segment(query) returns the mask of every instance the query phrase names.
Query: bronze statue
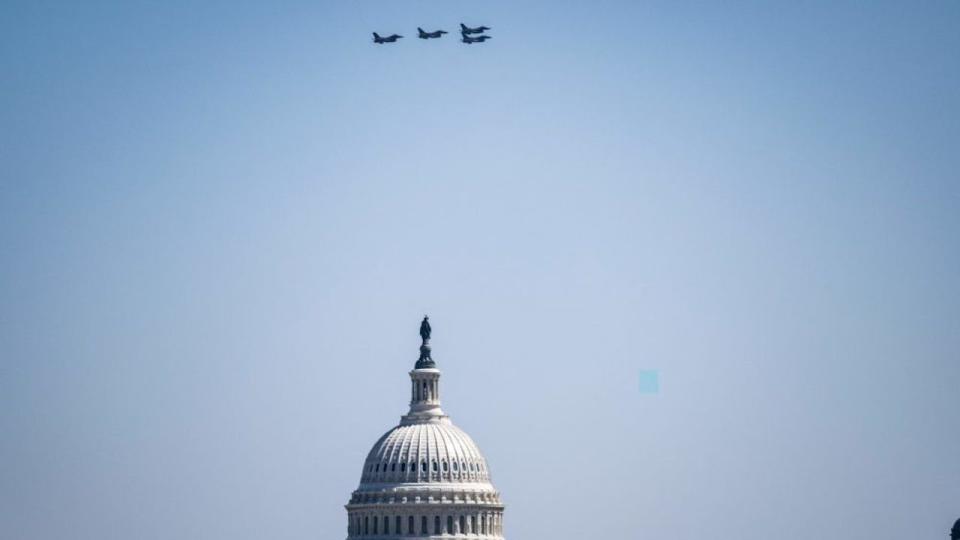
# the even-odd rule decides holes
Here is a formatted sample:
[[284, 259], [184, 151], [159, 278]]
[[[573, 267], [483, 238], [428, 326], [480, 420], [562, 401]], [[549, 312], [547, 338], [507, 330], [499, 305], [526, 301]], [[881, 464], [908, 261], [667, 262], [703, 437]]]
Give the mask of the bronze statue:
[[428, 320], [428, 316], [425, 315], [420, 327], [420, 335], [422, 339], [422, 343], [420, 347], [420, 356], [415, 366], [417, 369], [430, 368], [435, 367], [435, 363], [431, 357], [431, 349], [429, 343], [432, 329]]
[[429, 341], [431, 334], [431, 327], [428, 320], [428, 316], [425, 315], [423, 320], [421, 323], [419, 332], [422, 339], [425, 342]]

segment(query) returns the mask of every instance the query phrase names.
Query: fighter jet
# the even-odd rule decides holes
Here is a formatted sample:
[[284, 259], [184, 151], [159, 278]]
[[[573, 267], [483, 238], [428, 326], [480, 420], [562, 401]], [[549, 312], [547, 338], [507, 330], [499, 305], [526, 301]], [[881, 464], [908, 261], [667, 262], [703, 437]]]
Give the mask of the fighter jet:
[[467, 44], [478, 43], [482, 43], [488, 39], [491, 39], [492, 37], [487, 35], [483, 35], [475, 37], [471, 37], [465, 33], [462, 33], [462, 42]]
[[466, 26], [462, 23], [460, 23], [461, 29], [461, 34], [479, 34], [491, 29], [491, 28], [484, 26], [480, 26], [475, 28], [471, 28]]
[[443, 34], [447, 34], [448, 32], [442, 30], [438, 30], [433, 32], [426, 32], [421, 28], [418, 27], [418, 37], [421, 39], [425, 39], [440, 38]]
[[389, 36], [383, 37], [373, 31], [373, 41], [378, 44], [389, 43], [397, 42], [395, 41], [403, 36], [397, 34], [393, 34]]

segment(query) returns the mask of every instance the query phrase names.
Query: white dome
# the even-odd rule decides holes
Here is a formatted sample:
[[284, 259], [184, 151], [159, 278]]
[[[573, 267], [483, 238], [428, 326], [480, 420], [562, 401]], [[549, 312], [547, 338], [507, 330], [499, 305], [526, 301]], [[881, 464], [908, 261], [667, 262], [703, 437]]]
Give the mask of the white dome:
[[378, 483], [440, 482], [473, 483], [490, 483], [486, 462], [479, 449], [469, 435], [451, 423], [423, 423], [408, 425], [399, 425], [382, 436], [368, 453], [361, 478], [361, 484]]

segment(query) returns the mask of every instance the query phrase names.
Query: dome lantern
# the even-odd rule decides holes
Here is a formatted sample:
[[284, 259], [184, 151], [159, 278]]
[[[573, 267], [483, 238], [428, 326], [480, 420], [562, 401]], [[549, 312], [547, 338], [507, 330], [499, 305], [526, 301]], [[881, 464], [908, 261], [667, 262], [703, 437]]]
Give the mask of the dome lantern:
[[440, 408], [439, 387], [440, 372], [432, 358], [429, 342], [432, 329], [429, 323], [428, 316], [425, 315], [420, 327], [420, 333], [422, 340], [420, 348], [420, 356], [415, 365], [415, 369], [409, 372], [411, 379], [411, 394], [410, 409], [407, 415], [402, 417], [401, 425], [406, 425], [425, 422], [445, 422], [449, 423], [449, 419]]

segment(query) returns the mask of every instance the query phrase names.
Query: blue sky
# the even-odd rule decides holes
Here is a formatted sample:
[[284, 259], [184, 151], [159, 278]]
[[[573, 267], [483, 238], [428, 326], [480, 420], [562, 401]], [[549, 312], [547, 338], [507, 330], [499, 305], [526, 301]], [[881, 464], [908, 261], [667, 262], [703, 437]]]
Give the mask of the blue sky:
[[[482, 447], [505, 500], [507, 538], [647, 537], [676, 539], [942, 538], [960, 513], [960, 244], [960, 38], [957, 2], [374, 2], [172, 2], [7, 3], [0, 14], [0, 537], [25, 539], [291, 539], [346, 536], [345, 505], [368, 449], [406, 411], [407, 373], [417, 356], [419, 319], [430, 313], [446, 410]], [[493, 39], [481, 46], [415, 39], [416, 27], [453, 29], [460, 22], [491, 25]], [[658, 372], [659, 393], [637, 391], [644, 370]], [[374, 46], [371, 31], [406, 35], [394, 46]]]

